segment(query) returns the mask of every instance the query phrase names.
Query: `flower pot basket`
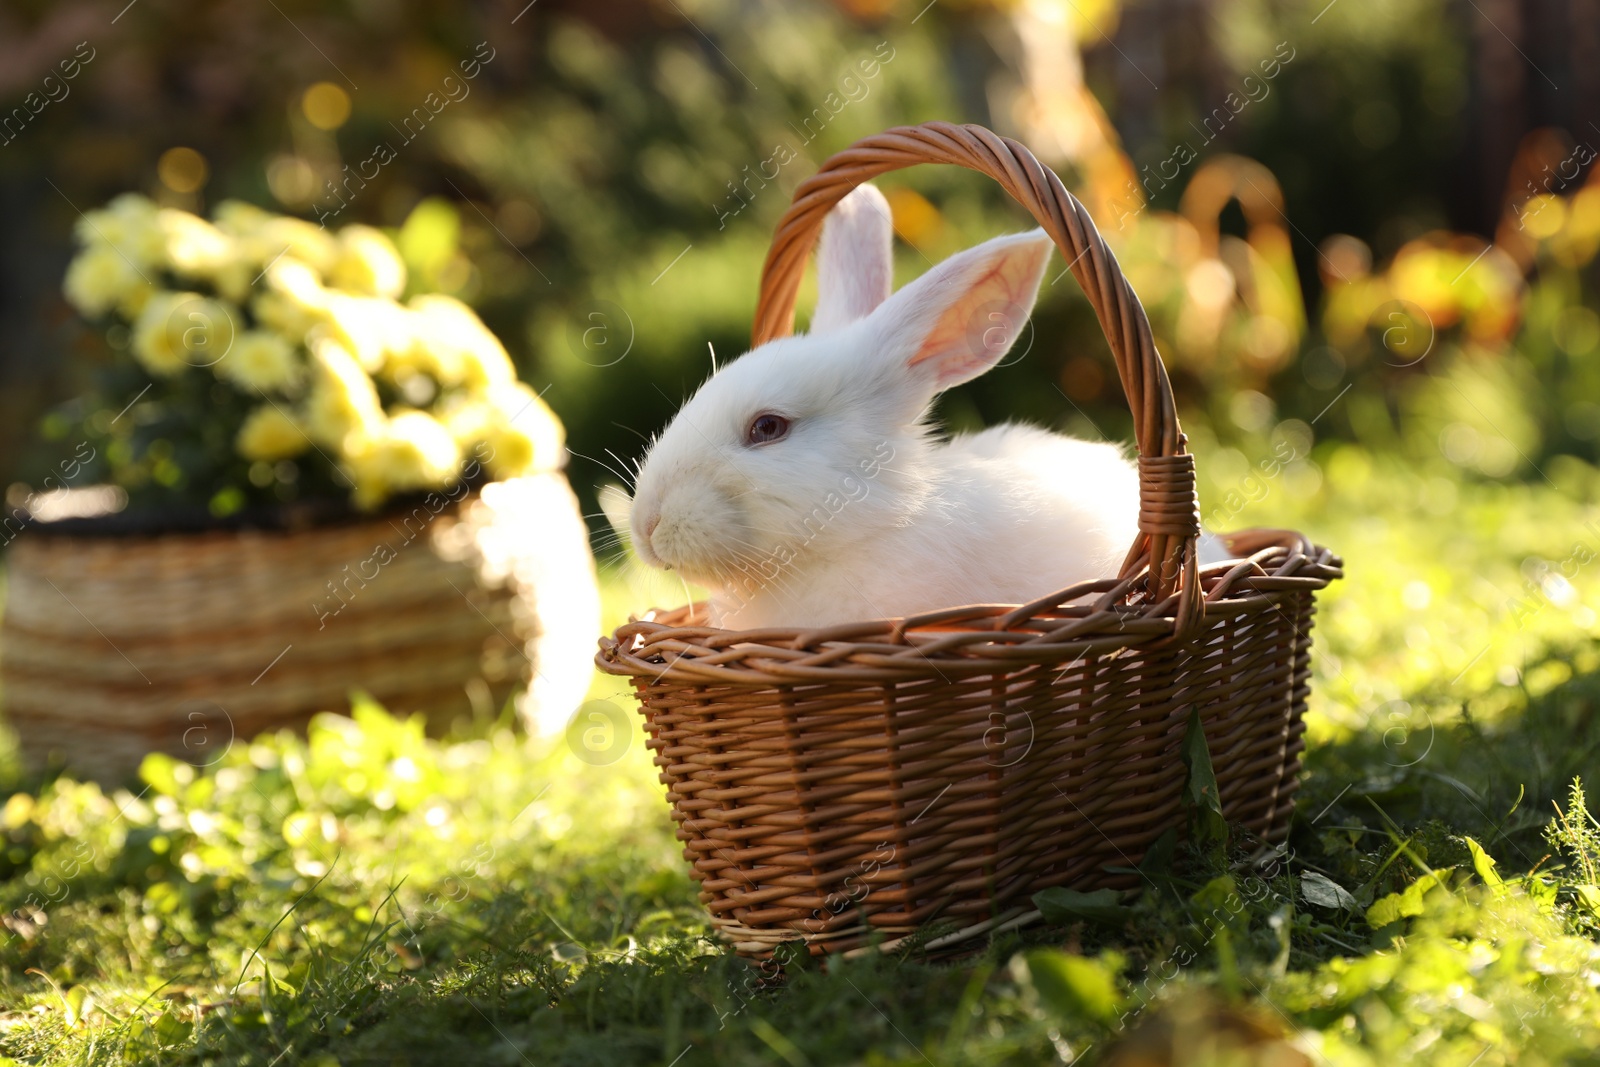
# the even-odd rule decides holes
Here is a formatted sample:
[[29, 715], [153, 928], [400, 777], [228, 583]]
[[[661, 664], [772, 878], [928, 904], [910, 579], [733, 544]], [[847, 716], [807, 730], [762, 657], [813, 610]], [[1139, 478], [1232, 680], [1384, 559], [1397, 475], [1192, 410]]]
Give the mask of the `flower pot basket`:
[[857, 184], [923, 161], [957, 164], [995, 178], [1052, 236], [1099, 316], [1135, 419], [1141, 496], [1140, 533], [1117, 577], [1077, 585], [1020, 606], [960, 606], [930, 614], [809, 630], [729, 631], [710, 627], [695, 604], [632, 621], [601, 642], [599, 667], [634, 679], [651, 746], [700, 896], [722, 937], [748, 958], [767, 958], [785, 942], [799, 942], [813, 954], [883, 948], [918, 933], [937, 946], [1033, 920], [1032, 894], [1049, 887], [1125, 887], [1152, 841], [1182, 820], [1182, 745], [1191, 713], [1199, 713], [1226, 817], [1272, 843], [1285, 838], [1300, 766], [1314, 593], [1341, 575], [1339, 558], [1290, 531], [1252, 530], [1230, 536], [1234, 562], [1200, 569], [1194, 469], [1144, 311], [1084, 208], [1023, 146], [980, 127], [932, 123], [871, 136], [837, 155], [798, 188], [766, 258], [753, 338], [757, 345], [792, 331], [794, 302], [806, 261], [828, 211]]
[[267, 730], [300, 726], [316, 712], [347, 710], [351, 691], [363, 690], [398, 713], [423, 712], [437, 729], [459, 714], [497, 711], [510, 696], [534, 726], [560, 725], [582, 699], [591, 675], [586, 648], [599, 619], [598, 598], [585, 526], [565, 477], [556, 471], [413, 500], [383, 513], [283, 527], [133, 534], [113, 523], [39, 523], [18, 533], [9, 552], [7, 597], [0, 637], [0, 677], [7, 721], [18, 732], [25, 758], [35, 765], [58, 757], [77, 773], [111, 779], [127, 776], [148, 751], [163, 751], [197, 764], [215, 763], [230, 744]]

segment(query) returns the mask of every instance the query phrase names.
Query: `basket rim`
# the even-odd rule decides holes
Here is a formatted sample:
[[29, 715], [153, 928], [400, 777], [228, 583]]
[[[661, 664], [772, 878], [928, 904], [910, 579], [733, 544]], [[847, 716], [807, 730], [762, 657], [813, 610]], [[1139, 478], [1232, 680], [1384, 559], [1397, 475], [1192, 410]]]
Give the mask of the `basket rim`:
[[[602, 672], [662, 684], [730, 684], [756, 686], [839, 683], [880, 684], [921, 678], [997, 674], [1138, 648], [1146, 649], [1198, 634], [1182, 627], [1176, 592], [1157, 602], [1144, 599], [1146, 588], [1139, 575], [1082, 582], [1023, 605], [966, 605], [908, 617], [866, 620], [820, 628], [724, 629], [704, 624], [706, 604], [697, 602], [632, 618], [600, 641], [595, 663]], [[1343, 576], [1343, 559], [1293, 530], [1253, 528], [1221, 536], [1237, 557], [1200, 570], [1207, 621], [1253, 612], [1282, 611], [1277, 603], [1287, 595], [1320, 590]]]
[[510, 478], [463, 478], [443, 489], [412, 491], [392, 497], [370, 512], [359, 509], [345, 497], [315, 495], [284, 503], [252, 506], [220, 519], [199, 508], [132, 508], [103, 515], [46, 520], [34, 518], [24, 506], [15, 509], [31, 539], [88, 544], [140, 544], [187, 539], [197, 541], [244, 536], [289, 538], [312, 533], [343, 530], [396, 520], [426, 508], [434, 516], [453, 513], [480, 497], [486, 488], [523, 478], [539, 478], [553, 474], [567, 477], [564, 465]]

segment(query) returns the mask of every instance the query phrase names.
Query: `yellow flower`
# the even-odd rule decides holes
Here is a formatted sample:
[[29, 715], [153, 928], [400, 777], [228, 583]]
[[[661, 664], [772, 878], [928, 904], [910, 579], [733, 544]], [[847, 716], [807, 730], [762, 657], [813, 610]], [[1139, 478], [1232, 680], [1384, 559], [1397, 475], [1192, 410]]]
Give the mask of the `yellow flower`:
[[313, 337], [310, 342], [310, 362], [313, 372], [313, 381], [306, 404], [306, 427], [313, 439], [347, 457], [361, 451], [384, 427], [384, 414], [373, 383], [354, 358], [339, 342], [327, 337]]
[[198, 216], [177, 209], [163, 208], [157, 212], [157, 225], [164, 239], [164, 264], [180, 275], [191, 278], [208, 279], [233, 259], [234, 253], [233, 241], [224, 232]]
[[413, 298], [409, 305], [415, 315], [415, 341], [411, 356], [420, 369], [426, 370], [446, 385], [464, 384], [473, 389], [484, 392], [515, 381], [515, 369], [503, 346], [469, 307], [455, 299], [441, 294], [424, 294]]
[[97, 240], [115, 247], [141, 268], [160, 265], [165, 259], [165, 237], [158, 223], [158, 209], [152, 201], [138, 194], [129, 193], [118, 196], [104, 208], [89, 212], [81, 217], [76, 229], [79, 240], [88, 245]]
[[536, 461], [542, 458], [542, 451], [531, 435], [515, 424], [501, 424], [491, 428], [484, 441], [483, 457], [490, 474], [497, 480], [519, 477], [534, 472]]
[[228, 280], [243, 274], [247, 283], [267, 267], [286, 260], [295, 261], [307, 270], [312, 281], [320, 285], [324, 276], [331, 270], [338, 253], [338, 243], [333, 236], [317, 225], [292, 217], [275, 215], [248, 203], [230, 200], [219, 204], [214, 213], [216, 227], [232, 239], [237, 253]]
[[485, 439], [498, 417], [497, 410], [484, 399], [459, 392], [446, 396], [433, 413], [447, 429], [455, 441], [465, 449]]
[[159, 377], [169, 376], [190, 367], [212, 366], [228, 353], [234, 342], [237, 317], [227, 305], [189, 292], [158, 292], [147, 301], [133, 326], [132, 343], [135, 356], [150, 373]]
[[461, 342], [458, 318], [446, 307], [429, 305], [425, 297], [416, 297], [410, 303], [412, 328], [412, 343], [406, 355], [406, 365], [432, 376], [443, 386], [459, 385], [465, 377], [468, 356]]
[[219, 227], [236, 239], [242, 259], [255, 265], [257, 271], [269, 264], [285, 260], [294, 260], [310, 268], [319, 283], [331, 270], [338, 256], [339, 246], [335, 238], [317, 225], [292, 217], [272, 215], [247, 205], [230, 202], [219, 207], [216, 213]]
[[236, 437], [236, 450], [247, 460], [271, 462], [292, 457], [306, 450], [311, 445], [304, 430], [293, 417], [276, 405], [265, 404], [258, 407], [246, 417]]
[[212, 281], [220, 295], [231, 301], [243, 304], [249, 297], [252, 284], [260, 275], [260, 266], [245, 259], [239, 254], [235, 254], [230, 260], [219, 267], [213, 274]]
[[[414, 476], [410, 483], [416, 486], [444, 486], [455, 479], [460, 461], [460, 449], [442, 425], [423, 411], [406, 411], [389, 420], [384, 440], [404, 471]], [[395, 478], [395, 485], [406, 485], [406, 479]]]
[[405, 287], [406, 273], [404, 263], [392, 242], [379, 230], [364, 225], [350, 225], [339, 232], [338, 252], [332, 268], [331, 282], [338, 287], [355, 293], [392, 298], [398, 297]]
[[270, 265], [264, 272], [269, 290], [283, 295], [302, 307], [309, 313], [325, 314], [328, 293], [313, 268], [298, 259], [283, 257]]
[[489, 402], [495, 413], [495, 417], [483, 439], [485, 447], [481, 456], [494, 477], [501, 479], [558, 469], [564, 464], [564, 431], [559, 421], [536, 393], [520, 381], [496, 388], [490, 393]]
[[391, 353], [404, 353], [411, 349], [413, 342], [411, 318], [403, 307], [388, 298], [355, 296], [329, 290], [326, 297], [328, 332], [342, 342], [367, 372], [374, 373], [383, 368]]
[[414, 490], [443, 488], [459, 478], [460, 450], [445, 427], [424, 412], [406, 411], [390, 419], [366, 447], [350, 457], [348, 464], [356, 486], [356, 502], [364, 507], [371, 507], [393, 493]]
[[69, 302], [81, 313], [92, 318], [101, 316], [113, 309], [131, 304], [142, 304], [152, 286], [127, 255], [108, 243], [96, 240], [78, 254], [70, 264], [63, 283], [63, 290]]
[[266, 328], [290, 338], [303, 338], [318, 325], [320, 320], [312, 318], [295, 302], [279, 293], [268, 291], [255, 294], [250, 306], [256, 321]]
[[139, 284], [126, 292], [118, 305], [118, 309], [123, 316], [131, 321], [137, 318], [143, 311], [149, 301], [158, 291], [154, 284], [147, 283], [141, 280]]
[[237, 238], [250, 236], [256, 233], [276, 216], [252, 203], [236, 200], [227, 200], [218, 204], [212, 215], [217, 226], [229, 235]]
[[309, 330], [328, 320], [330, 292], [323, 288], [314, 270], [298, 260], [283, 257], [266, 270], [267, 291], [256, 297], [253, 306], [258, 320], [287, 338], [296, 339], [304, 337]]
[[519, 380], [514, 380], [492, 388], [485, 395], [490, 404], [503, 420], [511, 420], [549, 423], [560, 433], [560, 424], [551, 410], [532, 388]]
[[240, 335], [229, 352], [214, 368], [218, 376], [231, 381], [247, 391], [289, 390], [300, 382], [302, 367], [292, 344], [277, 334], [256, 329]]
[[197, 294], [171, 293], [164, 292], [150, 297], [133, 326], [132, 343], [134, 355], [150, 373], [159, 377], [168, 376], [182, 371], [187, 365], [180, 357], [172, 340], [168, 320], [182, 301], [191, 298], [198, 299]]
[[463, 381], [468, 387], [488, 391], [516, 381], [516, 371], [508, 354], [497, 338], [480, 323], [480, 332], [472, 336], [468, 348]]

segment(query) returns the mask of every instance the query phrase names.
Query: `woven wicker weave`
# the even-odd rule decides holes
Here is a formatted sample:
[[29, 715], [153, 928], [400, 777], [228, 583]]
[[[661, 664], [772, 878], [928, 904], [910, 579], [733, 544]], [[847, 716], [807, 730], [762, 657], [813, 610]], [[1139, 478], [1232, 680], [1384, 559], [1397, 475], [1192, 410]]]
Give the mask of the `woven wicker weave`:
[[1191, 708], [1198, 708], [1227, 817], [1272, 842], [1285, 836], [1300, 762], [1314, 592], [1341, 575], [1339, 558], [1289, 531], [1247, 530], [1228, 539], [1239, 561], [1199, 571], [1194, 471], [1144, 311], [1082, 206], [1024, 147], [980, 127], [931, 123], [870, 137], [835, 156], [798, 188], [766, 261], [752, 342], [759, 344], [790, 331], [800, 277], [825, 215], [851, 188], [884, 172], [923, 162], [955, 163], [996, 178], [1055, 240], [1100, 318], [1135, 418], [1141, 491], [1140, 534], [1117, 578], [1078, 585], [1023, 606], [969, 606], [907, 619], [871, 621], [819, 630], [726, 631], [706, 626], [695, 605], [635, 620], [601, 641], [600, 668], [634, 678], [656, 762], [701, 896], [722, 936], [748, 957], [766, 958], [784, 941], [803, 941], [814, 955], [888, 944], [934, 924], [951, 924], [939, 944], [1036, 919], [1029, 897], [1047, 887], [1119, 887], [1156, 837], [1181, 820], [1181, 744]]
[[147, 751], [160, 750], [201, 765], [214, 762], [230, 744], [269, 729], [302, 725], [315, 712], [348, 710], [350, 691], [361, 688], [399, 713], [422, 712], [438, 725], [477, 706], [494, 710], [514, 694], [527, 718], [559, 726], [582, 699], [591, 675], [586, 648], [600, 617], [593, 568], [578, 506], [562, 474], [555, 472], [490, 485], [452, 504], [294, 532], [228, 531], [148, 537], [64, 535], [40, 525], [18, 535], [9, 555], [7, 600], [0, 638], [0, 675], [6, 715], [31, 763], [57, 755], [77, 772], [111, 779], [127, 775]]

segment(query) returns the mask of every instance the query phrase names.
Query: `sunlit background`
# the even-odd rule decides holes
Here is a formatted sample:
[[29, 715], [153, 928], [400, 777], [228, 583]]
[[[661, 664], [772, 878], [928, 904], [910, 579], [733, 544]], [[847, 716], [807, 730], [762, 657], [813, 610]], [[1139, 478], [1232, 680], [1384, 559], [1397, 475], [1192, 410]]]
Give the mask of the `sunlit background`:
[[[1600, 169], [1600, 14], [1588, 0], [798, 0], [186, 2], [60, 0], [0, 7], [0, 482], [13, 506], [50, 484], [87, 433], [114, 439], [133, 506], [168, 493], [223, 519], [241, 504], [149, 420], [112, 431], [130, 395], [117, 363], [128, 338], [81, 321], [62, 292], [81, 214], [129, 191], [208, 217], [228, 199], [334, 226], [379, 226], [405, 261], [405, 296], [443, 292], [473, 307], [566, 428], [570, 477], [601, 558], [606, 624], [683, 597], [682, 586], [619, 562], [598, 502], [713, 365], [746, 349], [765, 245], [795, 186], [837, 149], [891, 126], [938, 119], [981, 123], [1028, 145], [1086, 204], [1148, 310], [1198, 466], [1207, 526], [1293, 526], [1344, 555], [1348, 577], [1320, 600], [1307, 763], [1283, 912], [1263, 903], [1179, 980], [1169, 1027], [1107, 1062], [1191, 1062], [1235, 1030], [1290, 1058], [1232, 1062], [1570, 1062], [1596, 1045], [1600, 844], [1567, 788], [1600, 746], [1600, 568]], [[437, 742], [367, 702], [296, 737], [241, 743], [217, 771], [152, 758], [137, 791], [27, 776], [8, 756], [0, 868], [9, 939], [0, 951], [0, 1046], [14, 1056], [214, 1056], [446, 1061], [462, 1031], [514, 1064], [543, 1049], [589, 1062], [1037, 1062], [1109, 1047], [1137, 981], [1217, 894], [1224, 867], [1044, 940], [1092, 963], [1048, 979], [1043, 957], [1018, 965], [1006, 941], [965, 970], [878, 962], [807, 981], [771, 1004], [738, 992], [738, 965], [713, 954], [625, 688], [599, 679], [590, 695], [620, 709], [597, 760], [587, 741], [535, 748], [503, 718]], [[1016, 358], [940, 400], [939, 417], [954, 430], [1021, 418], [1089, 438], [1129, 439], [1132, 422], [1092, 310], [1057, 257]], [[995, 185], [967, 171], [923, 167], [880, 179], [893, 209], [900, 283], [954, 252], [1029, 222]], [[1573, 820], [1547, 838], [1553, 801]]]

